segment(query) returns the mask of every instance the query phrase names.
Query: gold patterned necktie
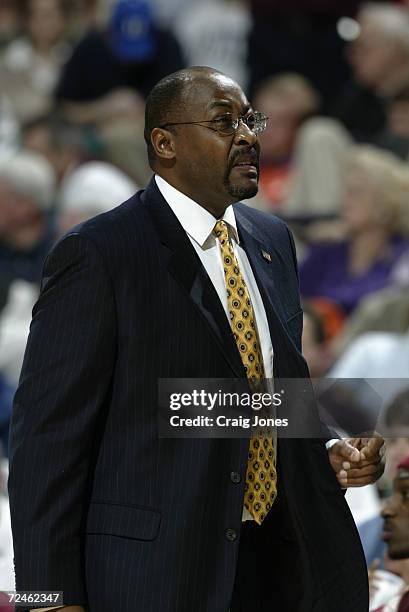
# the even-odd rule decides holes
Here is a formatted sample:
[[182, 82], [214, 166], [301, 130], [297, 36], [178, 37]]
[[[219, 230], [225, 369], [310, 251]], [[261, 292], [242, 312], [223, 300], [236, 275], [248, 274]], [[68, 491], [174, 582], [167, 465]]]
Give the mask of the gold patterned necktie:
[[[228, 230], [225, 222], [220, 220], [215, 224], [214, 231], [219, 241], [223, 260], [230, 323], [237, 345], [250, 385], [264, 378], [264, 366], [254, 313], [249, 293], [228, 235]], [[244, 505], [254, 519], [258, 524], [262, 523], [273, 503], [277, 494], [275, 458], [275, 450], [272, 437], [252, 436], [250, 440], [244, 498]]]

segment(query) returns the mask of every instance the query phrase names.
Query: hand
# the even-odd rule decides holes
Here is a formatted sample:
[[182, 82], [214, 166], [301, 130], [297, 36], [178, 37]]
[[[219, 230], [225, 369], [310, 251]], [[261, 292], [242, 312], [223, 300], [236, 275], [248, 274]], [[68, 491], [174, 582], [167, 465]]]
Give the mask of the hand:
[[373, 438], [361, 438], [341, 440], [333, 445], [329, 450], [329, 456], [330, 462], [337, 476], [339, 482], [342, 488], [364, 486], [376, 482], [384, 472], [385, 464], [385, 444], [383, 438], [376, 434]]
[[378, 570], [381, 565], [380, 559], [375, 559], [368, 568], [368, 577], [369, 589], [370, 597], [373, 598], [375, 594], [379, 589], [379, 577]]

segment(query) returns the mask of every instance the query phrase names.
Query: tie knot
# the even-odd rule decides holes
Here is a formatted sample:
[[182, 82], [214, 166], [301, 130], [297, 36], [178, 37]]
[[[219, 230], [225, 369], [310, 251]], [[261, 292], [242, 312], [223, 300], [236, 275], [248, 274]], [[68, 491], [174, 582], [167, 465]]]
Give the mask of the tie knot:
[[217, 237], [223, 245], [225, 243], [223, 242], [228, 242], [228, 231], [226, 223], [222, 220], [218, 220], [220, 221], [217, 221], [214, 227], [214, 231]]

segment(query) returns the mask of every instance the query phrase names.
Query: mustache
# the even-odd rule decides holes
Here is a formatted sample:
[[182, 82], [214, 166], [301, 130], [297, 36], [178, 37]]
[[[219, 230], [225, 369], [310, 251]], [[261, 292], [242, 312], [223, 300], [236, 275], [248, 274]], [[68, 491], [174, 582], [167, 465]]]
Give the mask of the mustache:
[[256, 167], [257, 171], [259, 170], [259, 153], [253, 148], [242, 151], [238, 151], [232, 155], [232, 157], [229, 163], [229, 171], [238, 163], [244, 162], [248, 162]]

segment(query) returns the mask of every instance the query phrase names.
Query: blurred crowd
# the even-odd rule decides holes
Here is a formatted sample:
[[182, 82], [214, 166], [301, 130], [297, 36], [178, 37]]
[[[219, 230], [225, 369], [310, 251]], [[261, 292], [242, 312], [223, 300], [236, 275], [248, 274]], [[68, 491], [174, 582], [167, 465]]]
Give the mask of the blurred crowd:
[[[3, 458], [0, 479], [1, 500], [6, 504], [7, 440], [13, 393], [17, 385], [34, 302], [39, 292], [43, 261], [55, 241], [71, 227], [126, 200], [151, 177], [143, 135], [144, 101], [150, 89], [162, 76], [188, 65], [209, 65], [237, 79], [252, 101], [253, 107], [269, 116], [268, 128], [261, 134], [260, 193], [247, 204], [283, 217], [294, 232], [298, 250], [300, 285], [304, 308], [304, 352], [314, 379], [372, 379], [371, 385], [380, 399], [379, 424], [387, 430], [387, 470], [379, 485], [346, 494], [361, 534], [371, 576], [373, 610], [409, 584], [409, 560], [393, 565], [381, 540], [381, 507], [390, 496], [397, 466], [409, 453], [409, 159], [409, 1], [304, 0], [0, 0], [0, 454]], [[13, 588], [8, 513], [0, 508], [0, 588]]]

